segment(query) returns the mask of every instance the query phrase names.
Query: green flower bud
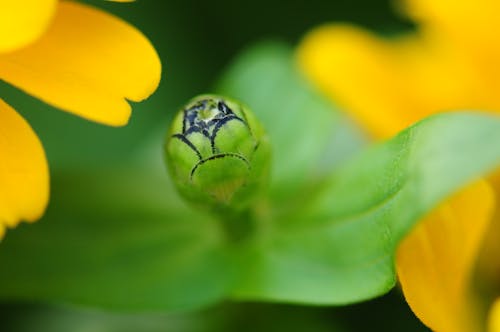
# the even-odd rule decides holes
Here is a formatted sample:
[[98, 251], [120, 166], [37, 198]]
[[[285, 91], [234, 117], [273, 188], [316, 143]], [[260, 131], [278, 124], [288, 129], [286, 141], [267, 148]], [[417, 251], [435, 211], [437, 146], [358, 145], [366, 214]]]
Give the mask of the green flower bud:
[[229, 208], [237, 210], [248, 206], [258, 194], [267, 181], [270, 161], [270, 149], [267, 137], [261, 125], [249, 110], [238, 103], [219, 96], [209, 95], [202, 95], [191, 100], [177, 115], [173, 122], [166, 141], [165, 150], [167, 164], [175, 185], [181, 194], [196, 205], [214, 208]]

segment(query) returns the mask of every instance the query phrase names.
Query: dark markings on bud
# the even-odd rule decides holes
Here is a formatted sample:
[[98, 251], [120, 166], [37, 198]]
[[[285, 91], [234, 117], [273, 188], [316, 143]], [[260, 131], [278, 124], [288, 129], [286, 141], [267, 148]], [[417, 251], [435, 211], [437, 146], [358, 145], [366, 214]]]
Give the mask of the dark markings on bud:
[[208, 100], [205, 99], [200, 101], [194, 106], [184, 111], [183, 126], [182, 133], [185, 134], [187, 125], [193, 126], [196, 118], [198, 115], [198, 111], [203, 109], [206, 108], [206, 103], [207, 105]]
[[220, 154], [214, 155], [208, 158], [200, 160], [193, 168], [191, 171], [190, 176], [191, 181], [193, 179], [192, 178], [197, 168], [207, 162], [211, 160], [223, 158], [228, 157], [235, 157], [243, 161], [247, 166], [249, 170], [250, 168], [250, 164], [247, 159], [240, 155], [235, 153], [222, 153], [224, 154]]
[[186, 144], [195, 151], [201, 162], [202, 156], [198, 149], [194, 146], [188, 138], [189, 135], [193, 133], [200, 133], [210, 140], [212, 153], [219, 153], [215, 145], [215, 140], [218, 132], [225, 124], [232, 120], [240, 121], [246, 126], [251, 134], [244, 112], [242, 114], [245, 119], [238, 117], [224, 101], [218, 101], [216, 107], [219, 112], [212, 117], [208, 122], [200, 116], [199, 112], [206, 109], [211, 106], [215, 109], [215, 104], [209, 106], [208, 103], [212, 100], [205, 99], [198, 101], [194, 106], [184, 110], [182, 134], [175, 134], [172, 136], [177, 138]]
[[202, 159], [201, 153], [198, 150], [184, 135], [180, 134], [176, 134], [172, 135], [173, 138], [177, 138], [178, 139], [189, 146], [197, 155], [200, 160]]
[[235, 115], [229, 115], [221, 119], [216, 123], [214, 128], [213, 129], [212, 134], [210, 138], [212, 150], [212, 153], [217, 153], [215, 145], [215, 139], [218, 132], [221, 128], [224, 125], [228, 122], [232, 120], [235, 120], [240, 121], [245, 124], [248, 129], [248, 125], [240, 118]]
[[232, 110], [222, 101], [219, 101], [217, 105], [217, 107], [219, 110], [220, 111], [227, 115], [230, 114], [234, 114]]
[[260, 141], [256, 143], [253, 149], [254, 154], [260, 146]]

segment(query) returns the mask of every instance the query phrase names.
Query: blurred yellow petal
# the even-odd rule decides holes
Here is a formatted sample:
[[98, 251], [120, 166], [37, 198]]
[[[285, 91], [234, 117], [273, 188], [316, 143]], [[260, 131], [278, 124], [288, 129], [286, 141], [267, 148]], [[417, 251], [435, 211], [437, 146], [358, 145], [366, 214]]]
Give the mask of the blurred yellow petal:
[[479, 181], [469, 186], [446, 202], [419, 224], [399, 246], [396, 259], [397, 271], [404, 295], [414, 313], [428, 326], [435, 331], [446, 332], [464, 332], [481, 331], [481, 326], [477, 318], [477, 304], [469, 288], [475, 260], [493, 212], [495, 203], [493, 191], [487, 182]]
[[327, 25], [312, 31], [304, 40], [298, 50], [298, 56], [299, 64], [314, 83], [328, 96], [342, 107], [351, 112], [373, 133], [377, 136], [383, 136], [407, 125], [408, 120], [394, 113], [403, 106], [408, 104], [405, 87], [398, 72], [395, 68], [389, 45], [381, 42], [368, 32], [352, 26], [344, 25]]
[[500, 102], [498, 96], [498, 90], [500, 86], [500, 36], [498, 32], [500, 28], [498, 17], [500, 10], [500, 1], [496, 0], [459, 1], [451, 0], [406, 0], [402, 2], [406, 12], [420, 22], [420, 29], [425, 36], [436, 39], [436, 42], [449, 44], [454, 50], [450, 59], [457, 57], [462, 57], [464, 66], [474, 71], [474, 81], [471, 87], [476, 87], [471, 94], [480, 96], [476, 108], [500, 111]]
[[400, 3], [403, 11], [423, 25], [423, 29], [430, 28], [435, 29], [434, 33], [446, 34], [446, 37], [458, 40], [461, 36], [462, 41], [466, 40], [467, 42], [480, 41], [492, 37], [498, 39], [496, 30], [499, 26], [498, 15], [500, 11], [500, 2], [497, 0], [477, 0], [473, 1], [461, 0], [401, 0]]
[[433, 112], [477, 106], [477, 98], [469, 97], [480, 90], [475, 84], [477, 81], [468, 68], [463, 66], [463, 61], [453, 53], [454, 50], [444, 43], [414, 35], [389, 39], [382, 39], [362, 29], [352, 26], [335, 24], [318, 28], [307, 35], [298, 49], [298, 59], [300, 67], [318, 88], [345, 110], [352, 113], [375, 137], [382, 138], [389, 137]]
[[[500, 207], [497, 206], [483, 243], [477, 264], [476, 278], [482, 292], [486, 294], [500, 294]], [[499, 170], [487, 179], [494, 190], [496, 197], [500, 197], [500, 170]]]
[[59, 6], [53, 22], [49, 29], [36, 43], [17, 51], [0, 55], [0, 78], [16, 86], [54, 106], [91, 120], [111, 125], [122, 125], [127, 123], [132, 109], [126, 100], [139, 101], [148, 97], [156, 88], [160, 80], [161, 66], [157, 53], [146, 37], [136, 29], [120, 19], [97, 9], [79, 3], [62, 1]]
[[27, 122], [8, 105], [0, 99], [0, 221], [0, 236], [5, 230], [5, 226], [12, 227], [21, 221], [34, 221], [41, 217], [47, 205], [49, 194], [49, 181], [48, 168], [42, 146], [38, 138]]
[[494, 303], [490, 311], [488, 326], [488, 332], [500, 332], [500, 299], [499, 297]]
[[50, 23], [56, 9], [58, 0], [2, 0], [0, 3], [0, 53], [10, 51], [27, 45], [41, 36], [46, 30]]

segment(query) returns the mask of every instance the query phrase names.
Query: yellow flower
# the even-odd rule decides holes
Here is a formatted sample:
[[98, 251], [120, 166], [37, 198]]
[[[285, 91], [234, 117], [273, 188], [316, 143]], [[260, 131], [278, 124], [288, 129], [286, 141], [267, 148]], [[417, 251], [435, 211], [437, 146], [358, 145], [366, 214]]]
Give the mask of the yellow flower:
[[[360, 28], [344, 24], [332, 24], [317, 28], [306, 37], [298, 49], [299, 64], [309, 78], [328, 96], [340, 106], [351, 113], [377, 138], [384, 138], [394, 134], [418, 120], [433, 113], [461, 109], [476, 109], [500, 112], [500, 23], [498, 19], [500, 1], [494, 0], [406, 0], [398, 2], [400, 9], [419, 23], [418, 31], [389, 38], [382, 38]], [[417, 226], [398, 248], [396, 265], [403, 292], [411, 308], [422, 321], [434, 330], [443, 332], [480, 331], [488, 325], [490, 331], [500, 331], [500, 299], [492, 303], [500, 288], [500, 213], [494, 201], [500, 192], [500, 175], [487, 181], [480, 181], [471, 185], [444, 203]], [[490, 292], [487, 299], [478, 295], [477, 285]], [[489, 323], [484, 323], [488, 314], [484, 308], [489, 306]]]
[[[0, 78], [49, 104], [87, 119], [114, 126], [125, 125], [132, 111], [127, 100], [138, 101], [145, 99], [156, 89], [160, 79], [161, 65], [156, 52], [145, 36], [122, 20], [95, 8], [71, 1], [44, 0], [2, 0], [0, 4]], [[13, 227], [21, 221], [35, 221], [43, 214], [49, 198], [49, 181], [48, 168], [43, 149], [36, 135], [26, 121], [0, 98], [0, 239], [7, 227]]]

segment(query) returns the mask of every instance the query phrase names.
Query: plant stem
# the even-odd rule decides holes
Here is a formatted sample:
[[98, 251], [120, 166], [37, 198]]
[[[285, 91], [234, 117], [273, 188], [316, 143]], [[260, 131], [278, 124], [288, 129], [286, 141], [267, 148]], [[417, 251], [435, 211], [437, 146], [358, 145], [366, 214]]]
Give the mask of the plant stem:
[[221, 227], [227, 238], [229, 242], [234, 243], [240, 243], [251, 237], [251, 235], [255, 233], [256, 227], [255, 219], [252, 209], [246, 209], [241, 211], [237, 211], [226, 209], [216, 210], [216, 214], [220, 222]]

